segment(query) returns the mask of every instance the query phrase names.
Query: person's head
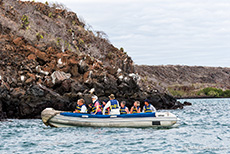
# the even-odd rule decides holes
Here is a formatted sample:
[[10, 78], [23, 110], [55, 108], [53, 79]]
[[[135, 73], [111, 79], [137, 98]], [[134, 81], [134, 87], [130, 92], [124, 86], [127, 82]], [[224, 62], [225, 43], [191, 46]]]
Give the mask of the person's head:
[[135, 101], [134, 104], [135, 108], [136, 107], [140, 106], [140, 102], [139, 101]]
[[92, 100], [93, 102], [99, 99], [98, 98], [95, 94], [93, 97], [92, 95]]
[[85, 104], [85, 103], [84, 99], [79, 99], [77, 102], [78, 105], [81, 106], [84, 104]]
[[121, 107], [124, 108], [126, 104], [126, 102], [124, 101], [121, 102]]
[[114, 94], [112, 94], [109, 96], [110, 100], [116, 99], [115, 98]]
[[145, 98], [144, 103], [147, 107], [149, 104], [149, 100], [147, 99], [146, 100]]
[[103, 105], [106, 105], [108, 101], [107, 100], [103, 100], [102, 104], [103, 102]]

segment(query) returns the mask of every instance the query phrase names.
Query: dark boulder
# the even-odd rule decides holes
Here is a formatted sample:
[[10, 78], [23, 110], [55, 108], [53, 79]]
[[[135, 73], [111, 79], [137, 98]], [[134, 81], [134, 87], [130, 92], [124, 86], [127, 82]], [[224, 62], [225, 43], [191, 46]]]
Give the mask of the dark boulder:
[[1, 121], [7, 118], [6, 114], [3, 110], [3, 103], [0, 99], [0, 121]]
[[28, 89], [27, 93], [23, 98], [19, 104], [20, 116], [20, 118], [31, 118], [36, 117], [40, 115], [41, 111], [48, 107], [51, 107], [59, 110], [63, 110], [64, 109], [69, 110], [72, 108], [71, 104], [68, 99], [65, 98], [61, 96], [55, 92], [49, 89], [42, 89], [41, 87], [37, 86], [33, 87], [29, 89]]
[[45, 94], [44, 90], [39, 87], [38, 85], [35, 85], [33, 86], [27, 90], [27, 95], [31, 95], [37, 97], [43, 97]]
[[192, 103], [185, 101], [183, 104], [186, 106], [188, 106], [192, 105]]
[[76, 81], [72, 83], [71, 84], [71, 92], [73, 93], [84, 92], [85, 90], [86, 88], [87, 90], [87, 86], [83, 85], [80, 83]]

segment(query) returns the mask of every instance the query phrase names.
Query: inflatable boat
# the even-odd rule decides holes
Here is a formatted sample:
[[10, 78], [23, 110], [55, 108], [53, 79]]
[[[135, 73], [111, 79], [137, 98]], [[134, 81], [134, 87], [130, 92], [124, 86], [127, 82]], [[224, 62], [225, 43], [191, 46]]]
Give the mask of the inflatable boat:
[[76, 113], [61, 111], [54, 110], [53, 108], [46, 108], [46, 109], [42, 111], [41, 116], [43, 123], [48, 126], [55, 127], [71, 127], [75, 126], [82, 127], [131, 127], [135, 128], [154, 127], [169, 127], [175, 125], [179, 119], [174, 114], [167, 112], [142, 113], [131, 114], [111, 115], [94, 115], [88, 114]]

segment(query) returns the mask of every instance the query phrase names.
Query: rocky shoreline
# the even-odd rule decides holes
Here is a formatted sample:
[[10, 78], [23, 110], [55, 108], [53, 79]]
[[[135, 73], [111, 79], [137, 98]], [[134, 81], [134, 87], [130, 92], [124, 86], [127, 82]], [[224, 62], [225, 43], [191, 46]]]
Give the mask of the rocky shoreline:
[[[172, 65], [156, 66], [136, 65], [135, 68], [142, 78], [141, 84], [146, 86], [148, 85], [152, 88], [156, 88], [162, 92], [170, 93], [172, 95], [177, 98], [219, 98], [222, 96], [213, 94], [208, 95], [201, 91], [207, 88], [211, 88], [217, 91], [222, 91], [227, 93], [230, 88], [230, 80], [229, 76], [230, 72], [230, 68], [225, 67], [216, 67], [194, 66], [188, 66]], [[225, 98], [230, 96], [226, 93]]]
[[180, 103], [173, 97], [165, 93], [160, 92], [155, 89], [150, 89], [140, 84], [141, 77], [136, 71], [132, 59], [124, 52], [123, 48], [119, 49], [115, 47], [103, 36], [103, 32], [94, 32], [85, 28], [85, 24], [79, 20], [76, 14], [68, 11], [58, 4], [47, 4], [31, 2], [24, 2], [12, 0], [1, 0], [0, 3], [0, 104], [0, 119], [7, 118], [40, 118], [41, 111], [47, 107], [51, 107], [57, 110], [65, 110], [70, 111], [74, 110], [77, 100], [81, 98], [85, 99], [87, 104], [91, 103], [91, 98], [92, 94], [96, 94], [100, 100], [107, 98], [112, 92], [119, 101], [127, 100], [127, 106], [130, 108], [135, 100], [143, 101], [147, 97], [157, 109], [172, 109], [183, 108], [184, 104]]

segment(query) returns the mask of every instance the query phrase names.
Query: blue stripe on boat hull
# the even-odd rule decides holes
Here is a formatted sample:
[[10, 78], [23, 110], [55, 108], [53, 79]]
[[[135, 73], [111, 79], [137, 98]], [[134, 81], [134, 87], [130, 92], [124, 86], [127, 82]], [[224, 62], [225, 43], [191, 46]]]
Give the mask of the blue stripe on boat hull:
[[[96, 115], [86, 114], [78, 113], [62, 112], [64, 113], [60, 113], [60, 115], [74, 117], [81, 117], [96, 118], [114, 118], [114, 114], [113, 116], [109, 115]], [[156, 117], [155, 114], [156, 113], [136, 113], [132, 114], [127, 114], [115, 115], [116, 117], [125, 118], [129, 118], [144, 117]]]

